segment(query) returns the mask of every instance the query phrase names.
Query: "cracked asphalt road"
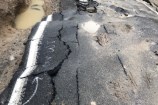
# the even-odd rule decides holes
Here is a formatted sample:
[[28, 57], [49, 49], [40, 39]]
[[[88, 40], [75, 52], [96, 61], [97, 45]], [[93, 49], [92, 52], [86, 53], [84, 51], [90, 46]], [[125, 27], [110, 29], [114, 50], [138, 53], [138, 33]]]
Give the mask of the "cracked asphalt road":
[[[158, 23], [157, 14], [156, 14], [143, 4], [134, 0], [101, 0], [100, 4], [97, 8], [97, 13], [89, 13], [77, 10], [76, 6], [72, 2], [68, 5], [64, 6], [64, 4], [71, 1], [64, 0], [61, 3], [63, 9], [61, 13], [52, 14], [53, 20], [47, 23], [43, 33], [43, 36], [40, 43], [38, 44], [37, 61], [35, 66], [37, 66], [30, 75], [29, 75], [20, 79], [26, 78], [28, 80], [23, 89], [22, 95], [18, 104], [11, 104], [14, 105], [84, 105], [157, 105], [158, 91], [158, 85], [157, 81], [158, 77], [158, 50]], [[27, 61], [28, 51], [30, 47], [30, 42], [37, 40], [38, 39], [32, 39], [39, 27], [39, 23], [33, 28], [26, 47], [26, 51], [19, 69], [15, 74], [9, 85], [0, 96], [0, 103], [3, 105], [7, 105], [9, 101], [16, 81], [24, 70]]]

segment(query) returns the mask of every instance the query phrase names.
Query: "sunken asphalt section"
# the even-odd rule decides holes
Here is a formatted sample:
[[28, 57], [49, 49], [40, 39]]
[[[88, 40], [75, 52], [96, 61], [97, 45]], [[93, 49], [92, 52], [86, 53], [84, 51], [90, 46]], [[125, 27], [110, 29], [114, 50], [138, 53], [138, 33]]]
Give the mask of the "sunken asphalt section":
[[[35, 25], [28, 39], [24, 56], [22, 62], [10, 83], [3, 93], [0, 96], [0, 101], [1, 105], [157, 105], [158, 89], [158, 82], [157, 84], [158, 77], [157, 73], [158, 69], [158, 20], [156, 14], [142, 3], [131, 0], [122, 2], [121, 0], [111, 0], [102, 2], [97, 8], [98, 12], [93, 14], [81, 11], [79, 12], [73, 5], [72, 8], [62, 7], [64, 8], [61, 13], [56, 13], [52, 15], [52, 21], [47, 21], [46, 17], [42, 22]], [[27, 67], [30, 54], [35, 54], [30, 52], [31, 44], [39, 41], [36, 57], [34, 65]], [[21, 94], [19, 99], [13, 96], [13, 91], [18, 80], [25, 80], [25, 84], [22, 88]], [[41, 26], [42, 23], [46, 25], [40, 37], [35, 37]], [[26, 68], [33, 68], [31, 72], [23, 77], [20, 76], [28, 69]], [[19, 92], [20, 90], [16, 90], [15, 93]], [[14, 99], [18, 100], [16, 103]]]

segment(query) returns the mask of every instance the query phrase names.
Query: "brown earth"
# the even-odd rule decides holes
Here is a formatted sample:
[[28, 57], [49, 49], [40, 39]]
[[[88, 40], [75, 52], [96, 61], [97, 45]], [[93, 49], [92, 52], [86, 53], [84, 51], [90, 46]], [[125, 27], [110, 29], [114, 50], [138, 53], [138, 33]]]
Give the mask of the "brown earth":
[[[8, 84], [9, 83], [12, 76], [17, 69], [21, 60], [24, 50], [25, 46], [25, 42], [27, 41], [28, 36], [30, 32], [30, 29], [23, 30], [15, 29], [14, 26], [14, 20], [17, 14], [21, 13], [29, 4], [30, 2], [30, 0], [0, 0], [0, 50], [1, 48], [0, 53], [0, 94]], [[44, 0], [45, 2], [44, 6], [43, 6], [46, 15], [50, 14], [59, 10], [59, 0]]]

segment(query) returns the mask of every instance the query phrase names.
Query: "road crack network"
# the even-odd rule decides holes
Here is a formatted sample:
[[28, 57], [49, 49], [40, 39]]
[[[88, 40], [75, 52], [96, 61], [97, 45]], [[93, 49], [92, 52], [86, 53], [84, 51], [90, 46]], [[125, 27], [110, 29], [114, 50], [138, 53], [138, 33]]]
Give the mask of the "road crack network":
[[63, 25], [62, 28], [58, 31], [59, 35], [57, 36], [60, 41], [63, 42], [63, 45], [66, 46], [66, 47], [68, 51], [67, 53], [61, 62], [59, 62], [59, 63], [56, 67], [55, 66], [53, 70], [49, 70], [47, 73], [51, 76], [52, 80], [54, 94], [53, 94], [51, 102], [52, 101], [54, 100], [57, 93], [56, 88], [56, 86], [53, 78], [56, 76], [62, 67], [63, 64], [65, 60], [67, 60], [72, 51], [71, 50], [69, 45], [65, 42], [61, 40], [61, 32], [63, 29]]

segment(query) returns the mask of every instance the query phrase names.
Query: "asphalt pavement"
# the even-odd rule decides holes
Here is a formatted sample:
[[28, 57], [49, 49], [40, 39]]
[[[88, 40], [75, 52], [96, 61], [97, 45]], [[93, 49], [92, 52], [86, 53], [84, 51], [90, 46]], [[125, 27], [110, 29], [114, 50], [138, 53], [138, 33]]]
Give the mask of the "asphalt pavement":
[[[157, 81], [158, 77], [157, 73], [158, 67], [158, 55], [157, 51], [158, 45], [158, 22], [157, 15], [145, 5], [139, 2], [132, 0], [125, 1], [119, 0], [99, 0], [99, 5], [97, 8], [97, 13], [89, 13], [85, 11], [80, 11], [76, 8], [75, 1], [65, 0], [61, 0], [61, 5], [62, 9], [60, 13], [51, 14], [52, 20], [47, 21], [47, 16], [39, 23], [34, 26], [27, 42], [24, 56], [22, 62], [10, 83], [8, 86], [0, 96], [0, 101], [1, 105], [157, 105], [158, 91], [157, 93], [158, 86]], [[19, 81], [24, 84], [17, 85]], [[18, 90], [14, 88], [18, 86]]]

